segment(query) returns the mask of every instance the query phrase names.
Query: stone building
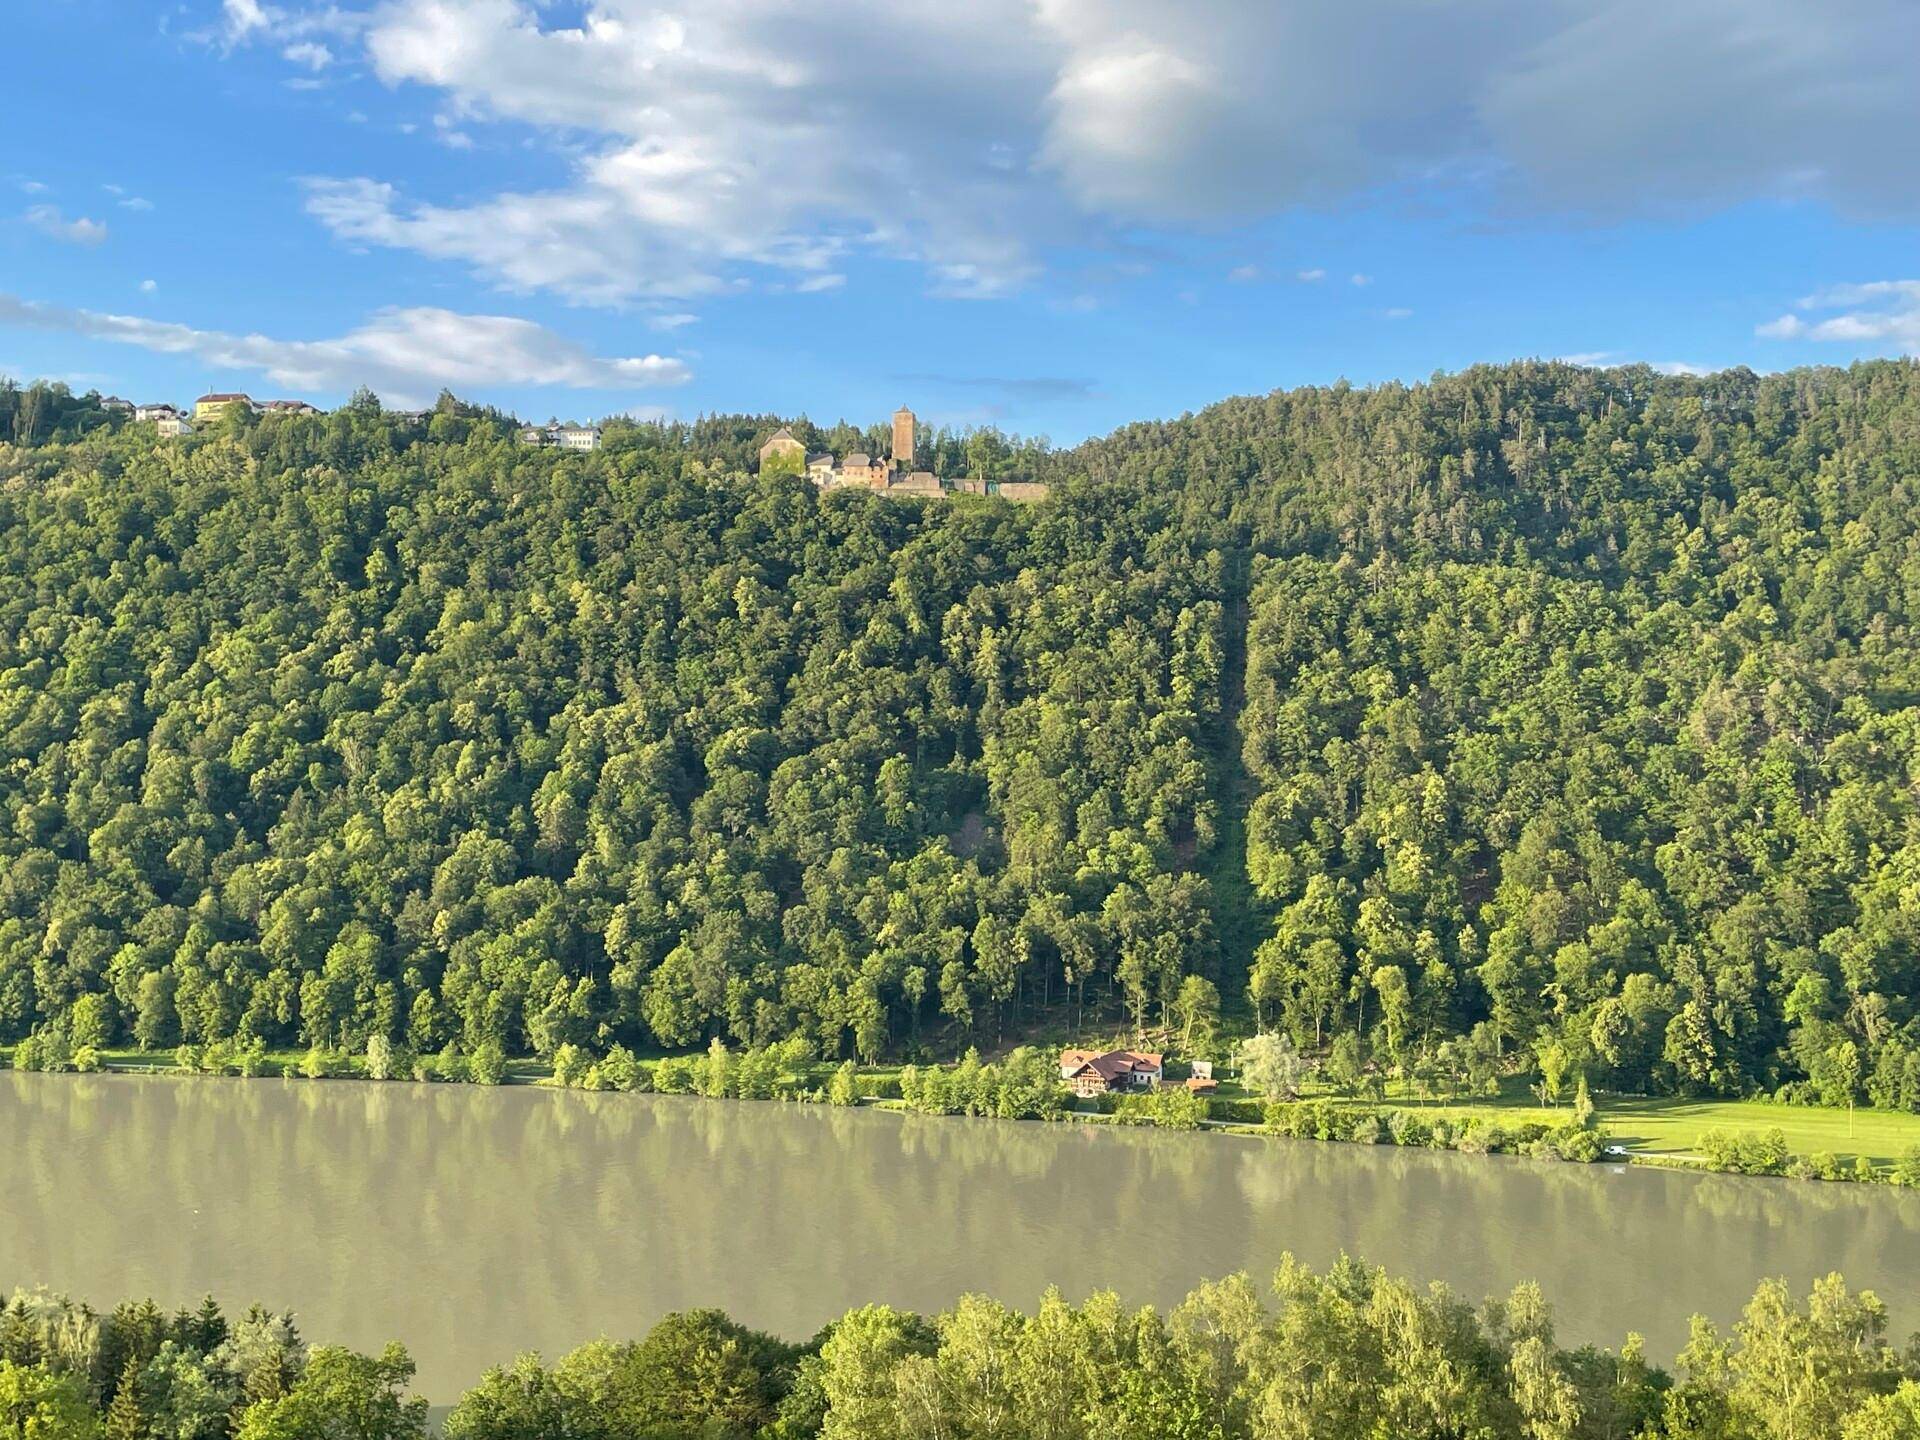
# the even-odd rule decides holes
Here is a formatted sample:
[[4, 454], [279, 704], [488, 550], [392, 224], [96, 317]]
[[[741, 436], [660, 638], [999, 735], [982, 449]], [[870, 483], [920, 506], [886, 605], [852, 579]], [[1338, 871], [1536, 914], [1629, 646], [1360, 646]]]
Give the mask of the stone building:
[[891, 417], [891, 455], [884, 458], [857, 451], [836, 459], [830, 454], [809, 454], [787, 426], [779, 429], [759, 448], [760, 465], [764, 472], [770, 458], [780, 457], [822, 489], [862, 488], [894, 498], [932, 500], [959, 494], [984, 496], [995, 495], [1020, 503], [1045, 498], [1048, 487], [1042, 482], [943, 478], [928, 470], [912, 469], [916, 445], [917, 416], [903, 404]]
[[894, 412], [892, 419], [892, 454], [897, 466], [902, 469], [910, 470], [914, 457], [916, 418], [911, 410], [904, 405]]
[[790, 429], [783, 426], [759, 448], [760, 468], [765, 469], [770, 458], [774, 456], [791, 457], [796, 474], [807, 467], [807, 457], [804, 445], [792, 434]]

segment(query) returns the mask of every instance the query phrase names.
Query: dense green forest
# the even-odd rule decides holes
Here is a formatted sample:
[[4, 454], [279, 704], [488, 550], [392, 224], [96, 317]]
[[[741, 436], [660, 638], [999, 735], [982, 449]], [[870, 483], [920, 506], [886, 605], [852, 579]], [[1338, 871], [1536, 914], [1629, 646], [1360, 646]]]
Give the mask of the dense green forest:
[[[1829, 1276], [1801, 1303], [1778, 1281], [1764, 1283], [1728, 1336], [1698, 1318], [1674, 1375], [1650, 1365], [1632, 1336], [1618, 1352], [1558, 1345], [1548, 1304], [1532, 1284], [1476, 1310], [1438, 1285], [1424, 1290], [1347, 1258], [1321, 1275], [1287, 1259], [1267, 1297], [1243, 1276], [1201, 1285], [1164, 1316], [1100, 1293], [1075, 1307], [1054, 1291], [1029, 1316], [977, 1295], [932, 1318], [874, 1305], [849, 1312], [802, 1345], [754, 1332], [712, 1309], [668, 1315], [640, 1342], [593, 1341], [549, 1366], [533, 1354], [488, 1372], [446, 1417], [447, 1440], [1078, 1440], [1116, 1434], [1167, 1440], [1459, 1440], [1904, 1440], [1920, 1432], [1920, 1365], [1888, 1344], [1885, 1306]], [[397, 1343], [376, 1357], [302, 1342], [292, 1317], [257, 1308], [231, 1321], [214, 1302], [169, 1315], [149, 1302], [124, 1303], [103, 1316], [46, 1291], [18, 1291], [0, 1313], [0, 1437], [10, 1440], [406, 1440], [426, 1436], [426, 1403], [407, 1396], [413, 1365]]]
[[609, 426], [603, 450], [578, 456], [515, 447], [510, 418], [446, 402], [423, 423], [403, 423], [366, 396], [331, 416], [246, 418], [171, 442], [54, 389], [5, 390], [0, 491], [0, 1041], [52, 1029], [74, 1044], [265, 1043], [526, 1053], [799, 1041], [820, 1059], [932, 1058], [1037, 1033], [1165, 1029], [1192, 1040], [1181, 985], [1195, 975], [1308, 1051], [1398, 1072], [1474, 1056], [1605, 1086], [1920, 1107], [1920, 663], [1909, 613], [1920, 600], [1920, 364], [1890, 361], [1840, 369], [1690, 378], [1532, 362], [1371, 389], [1331, 386], [1238, 400], [1073, 447], [981, 446], [1054, 486], [1044, 505], [900, 502], [749, 473], [772, 416]]

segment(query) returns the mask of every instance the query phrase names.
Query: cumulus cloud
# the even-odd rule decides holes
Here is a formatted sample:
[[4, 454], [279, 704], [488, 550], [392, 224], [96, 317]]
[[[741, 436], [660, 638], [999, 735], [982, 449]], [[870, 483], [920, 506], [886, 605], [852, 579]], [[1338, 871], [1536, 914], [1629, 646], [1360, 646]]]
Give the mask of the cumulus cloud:
[[972, 0], [965, 6], [905, 6], [882, 0], [795, 7], [778, 0], [708, 0], [673, 16], [649, 0], [591, 0], [566, 8], [521, 0], [391, 0], [352, 16], [228, 0], [233, 25], [283, 38], [301, 25], [353, 37], [384, 84], [425, 89], [461, 126], [510, 121], [549, 133], [567, 172], [550, 186], [505, 190], [460, 205], [398, 192], [379, 175], [327, 177], [308, 194], [313, 213], [344, 238], [456, 260], [512, 288], [546, 288], [589, 304], [708, 293], [763, 270], [830, 275], [849, 251], [865, 250], [923, 264], [936, 293], [1002, 295], [1038, 273], [1051, 246], [1117, 239], [1132, 227], [1205, 225], [1360, 198], [1469, 192], [1481, 209], [1565, 219], [1699, 212], [1759, 198], [1816, 200], [1850, 213], [1908, 218], [1920, 212], [1920, 92], [1909, 71], [1920, 44], [1920, 7], [1903, 0], [1695, 0], [1474, 0], [1254, 5], [1235, 0]]
[[1295, 279], [1302, 283], [1317, 283], [1326, 279], [1327, 271], [1323, 268], [1315, 267], [1296, 271]]
[[334, 56], [327, 45], [313, 41], [301, 41], [283, 48], [282, 57], [292, 63], [304, 66], [315, 72], [325, 69], [333, 62]]
[[83, 217], [67, 218], [58, 207], [43, 204], [30, 207], [24, 217], [28, 224], [42, 233], [60, 241], [92, 247], [101, 243], [109, 236], [106, 223]]
[[1920, 279], [1903, 279], [1834, 286], [1800, 299], [1795, 309], [1755, 328], [1765, 338], [1839, 342], [1920, 354]]
[[431, 307], [382, 310], [342, 337], [315, 341], [287, 340], [258, 335], [237, 335], [144, 318], [57, 306], [0, 295], [0, 325], [71, 334], [131, 345], [157, 353], [193, 356], [215, 371], [257, 372], [288, 388], [342, 393], [365, 383], [401, 401], [423, 402], [443, 387], [472, 391], [500, 385], [622, 390], [677, 385], [691, 377], [683, 361], [654, 354], [628, 358], [603, 358], [533, 322], [505, 316], [469, 315]]

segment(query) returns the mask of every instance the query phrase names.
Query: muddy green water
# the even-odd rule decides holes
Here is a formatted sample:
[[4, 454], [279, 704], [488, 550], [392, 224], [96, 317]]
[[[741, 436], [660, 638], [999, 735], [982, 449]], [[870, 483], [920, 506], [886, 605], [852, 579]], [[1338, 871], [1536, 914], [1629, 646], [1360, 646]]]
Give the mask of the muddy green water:
[[1637, 1327], [1663, 1360], [1682, 1342], [1691, 1309], [1731, 1320], [1761, 1275], [1785, 1274], [1797, 1285], [1833, 1269], [1882, 1292], [1901, 1330], [1920, 1324], [1920, 1194], [1865, 1187], [1750, 1180], [1285, 1141], [900, 1116], [805, 1106], [503, 1089], [325, 1082], [21, 1075], [0, 1075], [0, 1285], [45, 1283], [103, 1304], [131, 1294], [180, 1305], [205, 1294], [296, 1309], [308, 1338], [368, 1347], [400, 1337], [420, 1362], [419, 1391], [444, 1404], [492, 1364], [528, 1348], [553, 1356], [595, 1335], [635, 1336], [668, 1309], [717, 1304], [750, 1323], [799, 1338], [849, 1306], [873, 1300], [932, 1310], [973, 1289], [1027, 1306], [1052, 1282], [1074, 1298], [1107, 1286], [1136, 1302], [1169, 1303], [1200, 1277], [1270, 1270], [1287, 1249], [1319, 1266], [1343, 1249], [1476, 1297], [1534, 1277], [1555, 1301], [1562, 1339], [1614, 1343]]

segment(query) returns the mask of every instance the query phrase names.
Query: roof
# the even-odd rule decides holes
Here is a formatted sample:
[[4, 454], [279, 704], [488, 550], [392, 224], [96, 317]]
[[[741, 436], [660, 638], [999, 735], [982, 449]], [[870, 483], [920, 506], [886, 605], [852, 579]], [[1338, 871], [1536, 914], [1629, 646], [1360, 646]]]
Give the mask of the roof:
[[1161, 1053], [1118, 1050], [1104, 1052], [1070, 1049], [1062, 1053], [1060, 1065], [1063, 1078], [1069, 1078], [1090, 1069], [1109, 1082], [1121, 1076], [1134, 1073], [1154, 1073], [1163, 1069]]
[[205, 394], [197, 400], [195, 404], [212, 403], [230, 403], [244, 401], [251, 403], [250, 396], [243, 393], [223, 393]]
[[868, 467], [871, 463], [870, 457], [865, 452], [853, 452], [844, 457], [843, 464], [848, 467]]

